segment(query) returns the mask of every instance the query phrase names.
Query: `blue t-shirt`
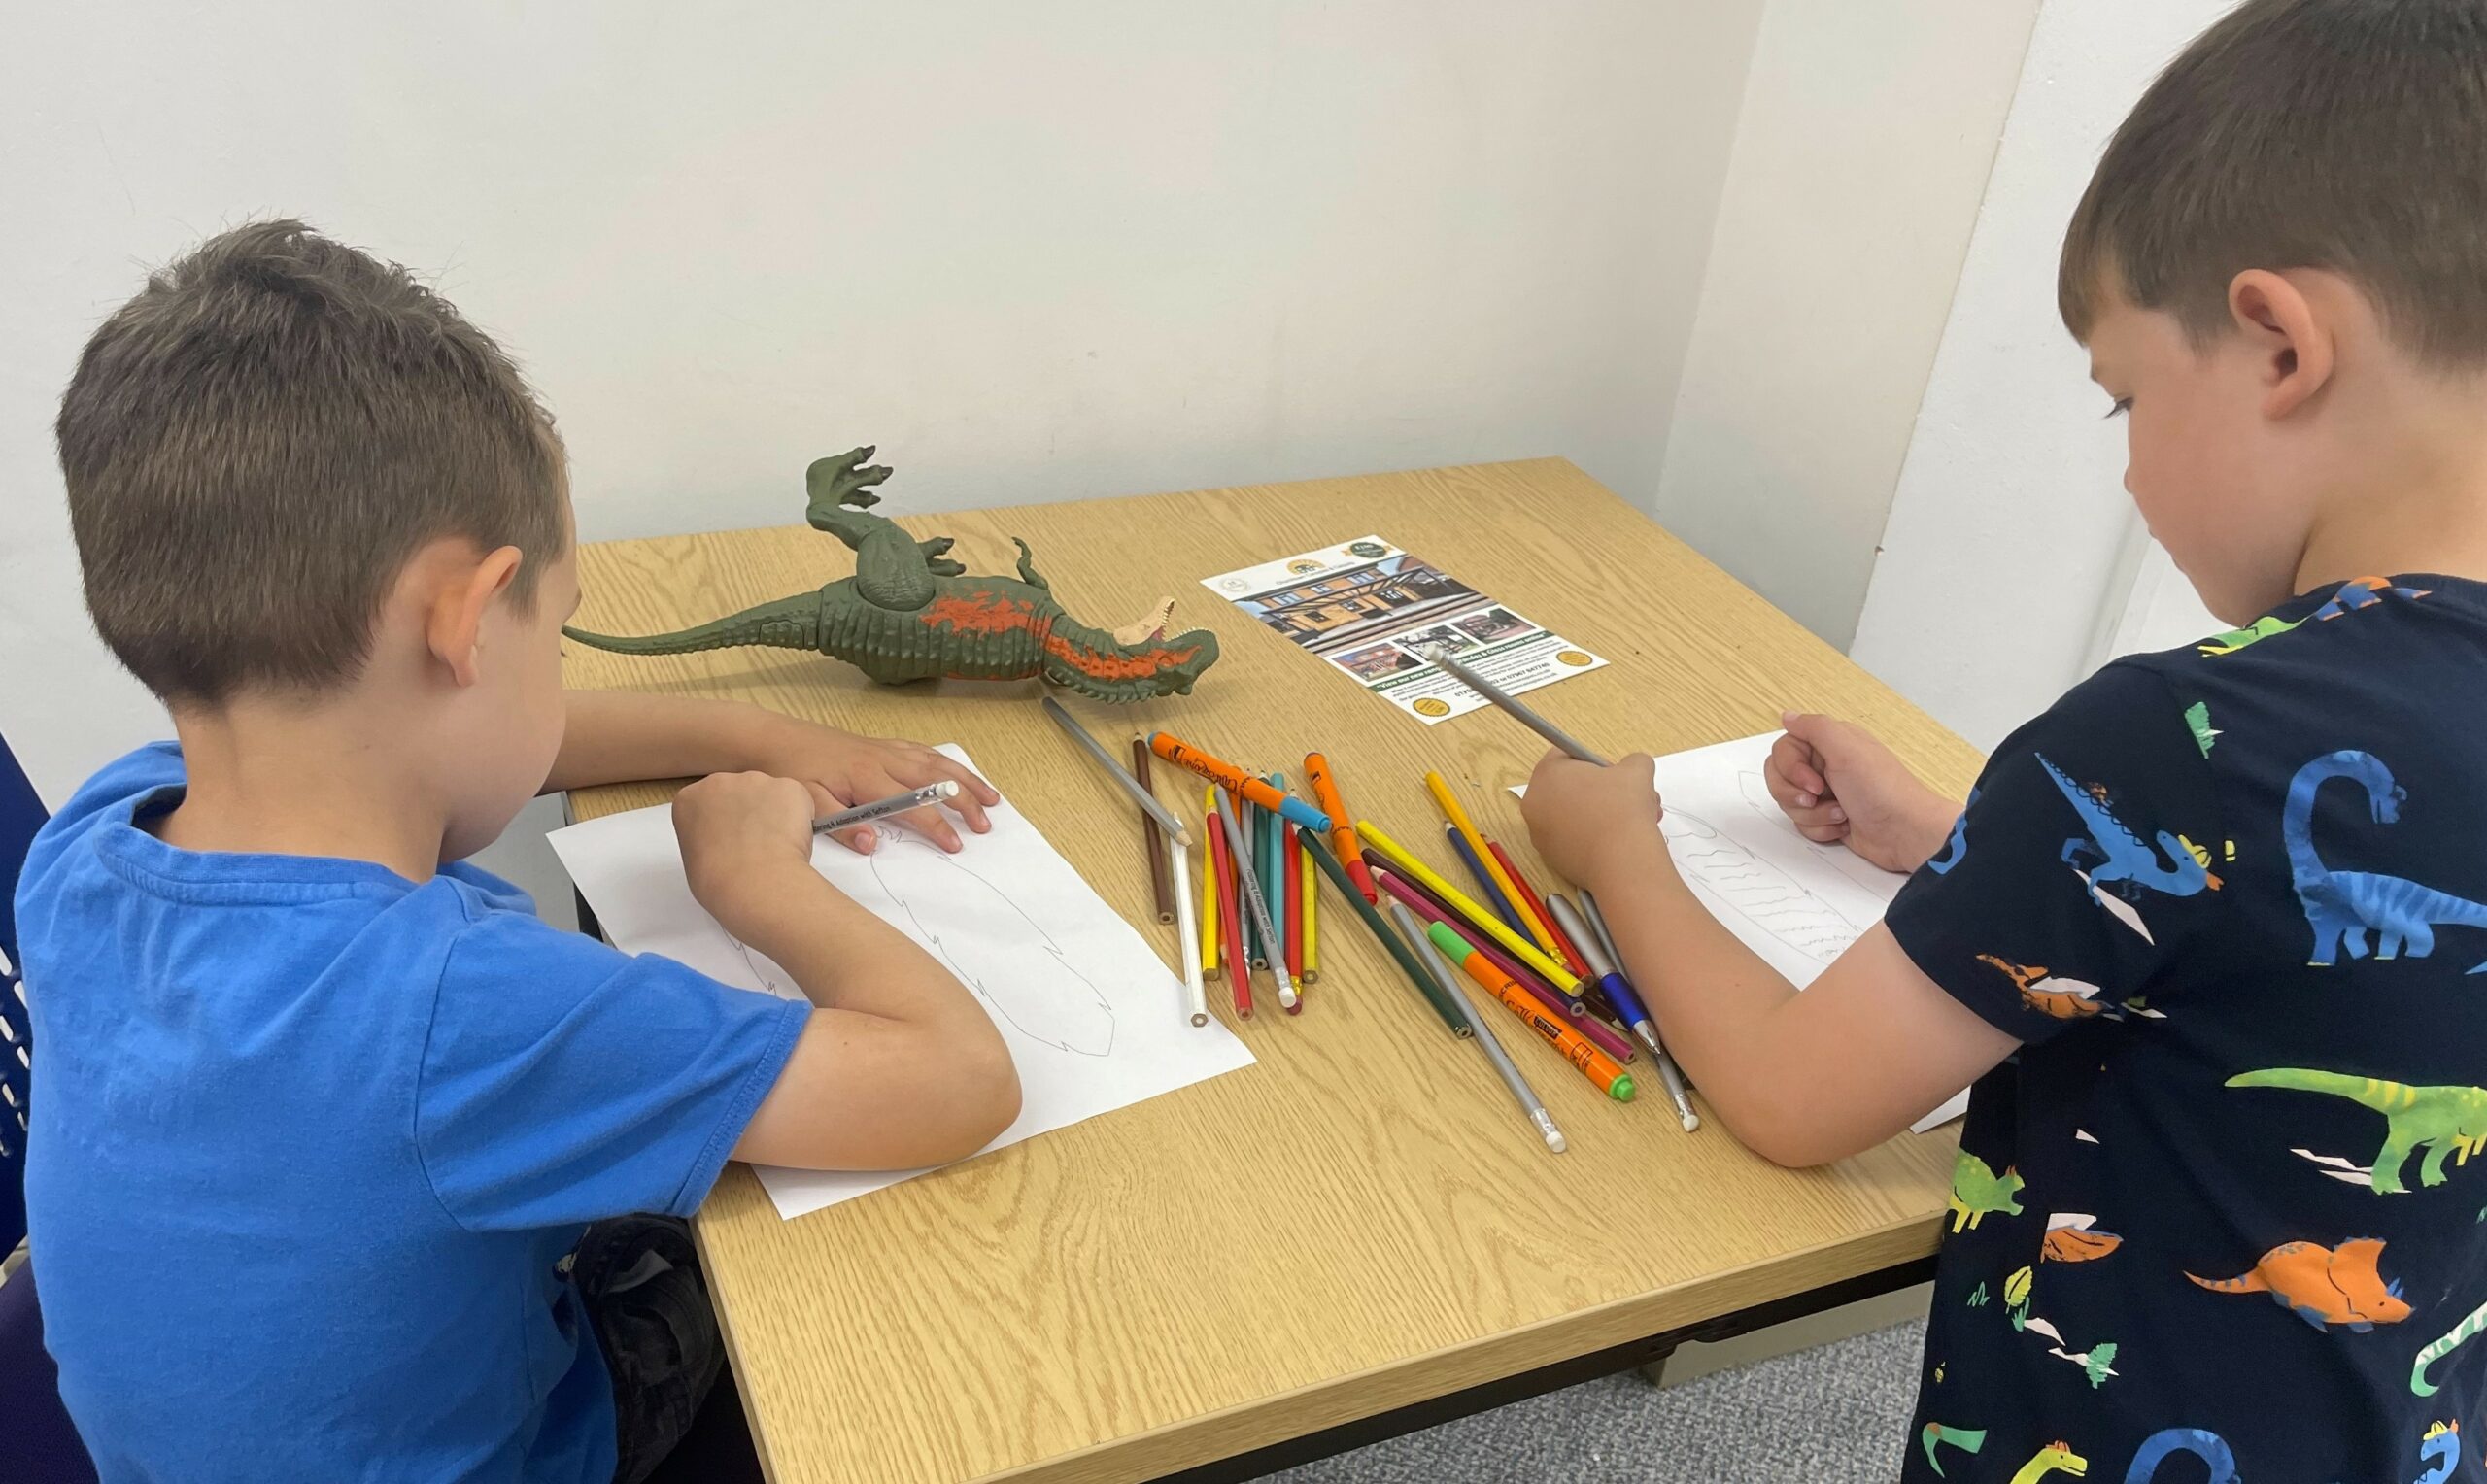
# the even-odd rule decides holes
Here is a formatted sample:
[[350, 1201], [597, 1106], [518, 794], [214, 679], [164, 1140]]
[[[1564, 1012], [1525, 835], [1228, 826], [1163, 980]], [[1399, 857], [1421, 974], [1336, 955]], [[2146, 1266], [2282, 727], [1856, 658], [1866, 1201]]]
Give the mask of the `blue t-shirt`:
[[2086, 1475], [2104, 1480], [2477, 1480], [2487, 1376], [2487, 585], [2407, 574], [2329, 586], [2203, 644], [2111, 664], [1997, 748], [1952, 840], [1905, 888], [1887, 918], [1896, 940], [1930, 978], [2024, 1046], [1976, 1085], [1963, 1130], [1904, 1479], [1968, 1481]]
[[31, 1241], [61, 1394], [105, 1480], [607, 1481], [616, 1462], [609, 1374], [560, 1264], [590, 1221], [636, 1210], [687, 1215], [699, 1204], [794, 1045], [810, 1007], [720, 985], [667, 960], [627, 955], [541, 923], [521, 892], [476, 869], [453, 864], [420, 885], [365, 860], [178, 851], [136, 823], [175, 803], [186, 779], [179, 750], [163, 744], [122, 758], [89, 781], [34, 842], [17, 896], [21, 958], [35, 1031], [27, 1179]]

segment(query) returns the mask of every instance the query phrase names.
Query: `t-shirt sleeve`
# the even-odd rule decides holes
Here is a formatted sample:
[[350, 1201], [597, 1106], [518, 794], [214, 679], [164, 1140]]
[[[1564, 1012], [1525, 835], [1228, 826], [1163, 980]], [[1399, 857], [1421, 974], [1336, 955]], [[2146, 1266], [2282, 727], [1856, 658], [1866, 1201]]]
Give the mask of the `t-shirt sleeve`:
[[2101, 1014], [2148, 1014], [2176, 963], [2217, 915], [2226, 837], [2208, 754], [2213, 732], [2187, 715], [2163, 678], [2140, 665], [2119, 662], [2099, 671], [2004, 742], [1993, 754], [1948, 843], [1904, 885], [1885, 918], [1896, 941], [1924, 973], [1982, 1018], [2024, 1042], [2035, 1042]]
[[593, 1221], [635, 1210], [688, 1216], [703, 1199], [752, 1115], [773, 1085], [811, 1011], [807, 1003], [725, 986], [662, 956], [633, 956], [518, 914], [494, 912], [463, 931], [446, 955], [419, 1076], [415, 1135], [426, 1175], [450, 1217], [470, 1230], [523, 1229]]

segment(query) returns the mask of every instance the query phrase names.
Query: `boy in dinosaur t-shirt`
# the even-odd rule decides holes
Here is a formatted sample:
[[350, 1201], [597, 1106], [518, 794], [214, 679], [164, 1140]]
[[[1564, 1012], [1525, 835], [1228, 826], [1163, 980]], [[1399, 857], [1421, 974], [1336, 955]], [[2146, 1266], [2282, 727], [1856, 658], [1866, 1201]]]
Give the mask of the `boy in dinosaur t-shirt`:
[[1904, 1477], [2033, 1480], [2057, 1472], [2132, 1481], [2199, 1480], [2450, 1479], [2486, 1394], [2487, 1170], [2465, 1168], [2487, 1143], [2487, 0], [2247, 0], [2171, 64], [2112, 140], [2064, 239], [2060, 307], [2130, 437], [2127, 485], [2156, 536], [2233, 631], [2105, 667], [1998, 747], [1966, 805], [1935, 795], [1855, 725], [1792, 714], [1770, 763], [1772, 792], [1804, 833], [1913, 876], [1886, 917], [1800, 996], [1707, 914], [1674, 869], [1652, 809], [1646, 757], [1602, 769], [1552, 756], [1538, 768], [1524, 805], [1540, 852], [1607, 905], [1618, 943], [1683, 1062], [1738, 1137], [1787, 1164], [1832, 1161], [1887, 1138], [1973, 1078]]

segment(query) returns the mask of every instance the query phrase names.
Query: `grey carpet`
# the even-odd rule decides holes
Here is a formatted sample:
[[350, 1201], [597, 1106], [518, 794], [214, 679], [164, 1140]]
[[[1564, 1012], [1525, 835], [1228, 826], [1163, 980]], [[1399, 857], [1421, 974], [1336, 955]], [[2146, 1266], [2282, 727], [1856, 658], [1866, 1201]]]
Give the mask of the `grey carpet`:
[[1265, 1477], [1263, 1484], [1534, 1484], [1557, 1480], [1627, 1481], [1631, 1484], [1711, 1484], [1724, 1480], [1805, 1480], [1815, 1484], [1884, 1484], [1897, 1475], [1915, 1394], [1925, 1325], [1919, 1320], [1659, 1389], [1633, 1373], [1601, 1379]]

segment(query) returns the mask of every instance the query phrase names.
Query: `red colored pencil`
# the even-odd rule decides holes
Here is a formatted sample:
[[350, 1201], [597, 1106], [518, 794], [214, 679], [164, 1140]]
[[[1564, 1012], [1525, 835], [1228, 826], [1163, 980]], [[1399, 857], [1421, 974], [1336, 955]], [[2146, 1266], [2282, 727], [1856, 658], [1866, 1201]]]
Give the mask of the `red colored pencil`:
[[1228, 977], [1232, 986], [1234, 1009], [1239, 1019], [1248, 1020], [1252, 1015], [1250, 956], [1243, 935], [1235, 863], [1218, 816], [1213, 813], [1207, 819], [1206, 829], [1217, 875], [1218, 907], [1221, 917], [1220, 933], [1228, 959]]
[[1288, 828], [1284, 834], [1282, 860], [1285, 928], [1284, 960], [1290, 976], [1297, 984], [1300, 1003], [1303, 982], [1303, 940], [1301, 846], [1293, 830]]
[[1489, 838], [1485, 842], [1488, 851], [1502, 866], [1525, 901], [1528, 910], [1546, 925], [1561, 950], [1561, 956], [1567, 967], [1585, 982], [1594, 982], [1585, 961], [1534, 888], [1525, 878], [1515, 861], [1499, 843]]

